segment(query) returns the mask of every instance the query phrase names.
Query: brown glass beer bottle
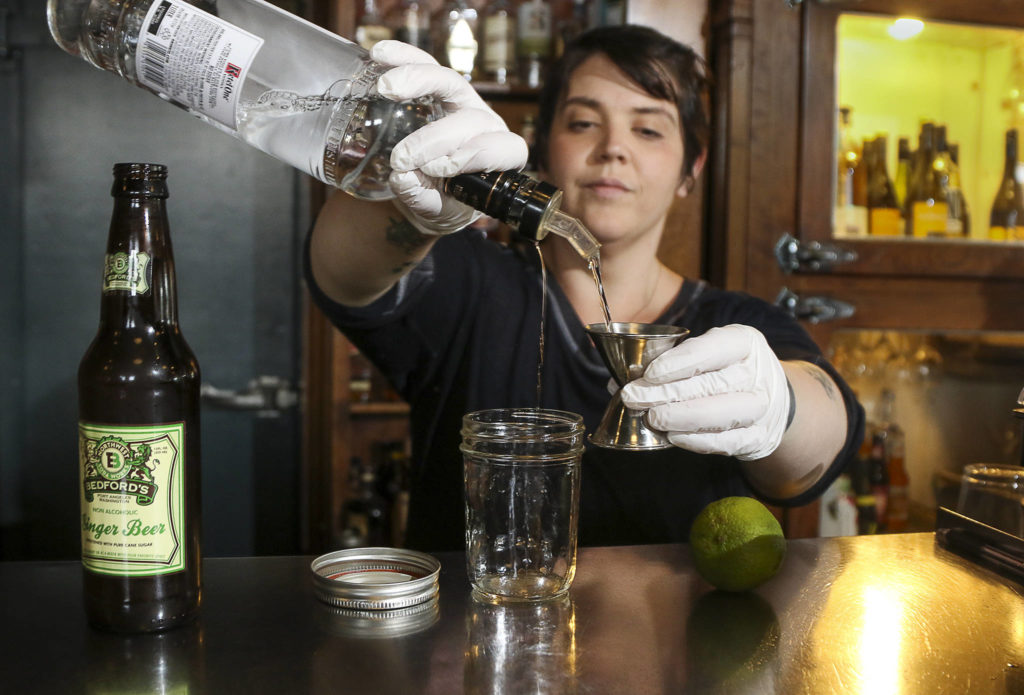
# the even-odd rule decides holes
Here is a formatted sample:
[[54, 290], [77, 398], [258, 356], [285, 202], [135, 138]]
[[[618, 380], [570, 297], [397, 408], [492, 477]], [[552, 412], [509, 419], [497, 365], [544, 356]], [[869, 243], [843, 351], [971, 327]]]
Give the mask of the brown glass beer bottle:
[[124, 163], [114, 165], [114, 205], [104, 265], [99, 329], [78, 370], [81, 521], [85, 608], [89, 621], [96, 627], [123, 632], [148, 632], [166, 629], [195, 617], [200, 604], [200, 369], [178, 326], [175, 274], [165, 202], [168, 195], [165, 165]]

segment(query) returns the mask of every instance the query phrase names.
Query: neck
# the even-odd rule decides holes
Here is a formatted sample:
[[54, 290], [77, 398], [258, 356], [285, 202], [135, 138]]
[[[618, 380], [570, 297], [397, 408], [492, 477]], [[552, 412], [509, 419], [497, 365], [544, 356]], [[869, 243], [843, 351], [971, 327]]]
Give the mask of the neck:
[[[653, 323], [678, 292], [682, 278], [661, 263], [652, 249], [636, 244], [624, 247], [613, 244], [602, 245], [600, 257], [602, 279], [612, 321]], [[586, 263], [561, 239], [545, 246], [545, 256], [550, 274], [558, 281], [583, 324], [603, 323], [605, 318], [599, 294], [592, 274]]]

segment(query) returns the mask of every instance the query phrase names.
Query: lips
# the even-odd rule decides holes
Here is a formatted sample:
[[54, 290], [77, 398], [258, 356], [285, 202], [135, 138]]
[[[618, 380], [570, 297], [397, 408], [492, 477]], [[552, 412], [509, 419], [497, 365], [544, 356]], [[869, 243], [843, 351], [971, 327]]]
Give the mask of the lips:
[[625, 184], [618, 179], [610, 178], [601, 178], [584, 183], [584, 187], [594, 189], [617, 189], [628, 192], [631, 189]]

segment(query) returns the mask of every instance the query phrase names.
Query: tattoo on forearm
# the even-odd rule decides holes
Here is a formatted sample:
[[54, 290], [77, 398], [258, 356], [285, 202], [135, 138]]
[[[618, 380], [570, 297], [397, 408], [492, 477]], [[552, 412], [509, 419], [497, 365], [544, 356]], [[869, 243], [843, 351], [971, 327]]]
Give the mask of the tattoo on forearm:
[[804, 363], [802, 366], [821, 386], [829, 398], [834, 400], [837, 394], [837, 389], [835, 383], [825, 371], [814, 365], [809, 363]]
[[404, 252], [411, 254], [429, 242], [429, 238], [421, 233], [408, 221], [400, 217], [389, 217], [388, 225], [385, 231], [385, 237], [387, 241]]

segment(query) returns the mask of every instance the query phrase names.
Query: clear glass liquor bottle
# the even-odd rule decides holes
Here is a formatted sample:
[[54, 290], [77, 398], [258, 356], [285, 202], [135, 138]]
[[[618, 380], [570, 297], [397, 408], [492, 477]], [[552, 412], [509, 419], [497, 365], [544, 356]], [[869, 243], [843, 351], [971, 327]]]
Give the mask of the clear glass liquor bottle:
[[47, 12], [51, 33], [62, 49], [158, 95], [207, 122], [324, 182], [366, 199], [391, 198], [387, 184], [391, 148], [407, 134], [440, 115], [432, 101], [396, 103], [376, 95], [375, 80], [386, 68], [370, 60], [366, 49], [261, 0], [220, 0], [200, 6], [181, 0], [48, 0]]
[[[397, 103], [378, 95], [375, 81], [388, 68], [372, 61], [365, 49], [262, 0], [219, 0], [215, 3], [180, 0], [46, 0], [49, 31], [64, 50], [157, 95], [222, 130], [324, 182], [362, 199], [381, 200], [394, 197], [388, 185], [391, 149], [408, 134], [442, 115], [441, 107], [430, 98]], [[560, 190], [516, 172], [465, 173], [446, 181], [447, 191], [454, 197], [509, 224], [523, 236], [537, 241], [552, 232], [569, 240], [588, 261], [595, 256], [599, 245], [580, 223], [559, 210]], [[462, 0], [452, 0], [468, 23], [470, 17], [473, 55], [467, 62], [470, 72], [475, 58], [475, 11]]]

